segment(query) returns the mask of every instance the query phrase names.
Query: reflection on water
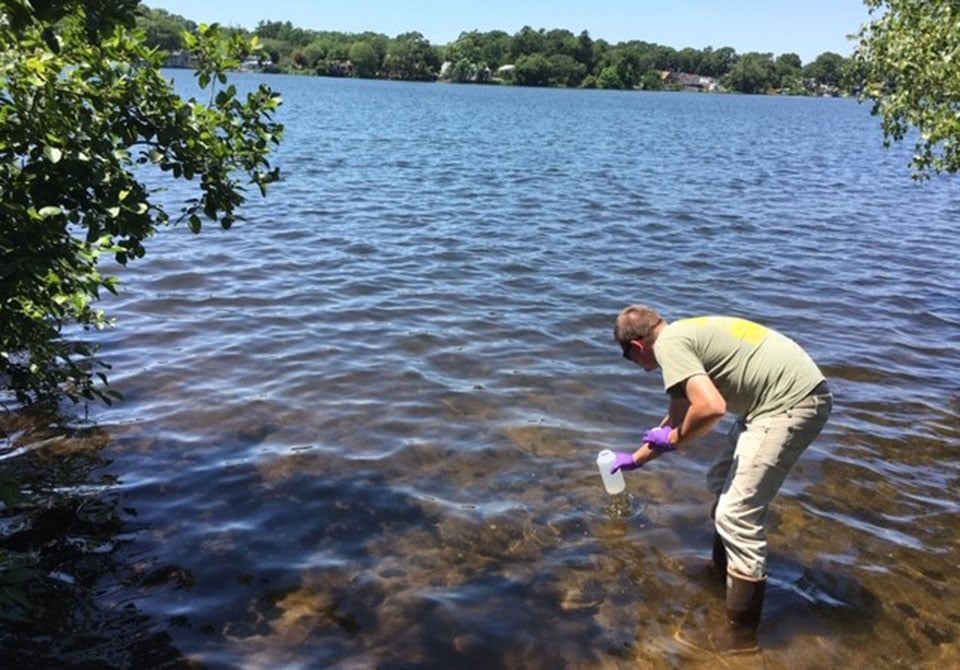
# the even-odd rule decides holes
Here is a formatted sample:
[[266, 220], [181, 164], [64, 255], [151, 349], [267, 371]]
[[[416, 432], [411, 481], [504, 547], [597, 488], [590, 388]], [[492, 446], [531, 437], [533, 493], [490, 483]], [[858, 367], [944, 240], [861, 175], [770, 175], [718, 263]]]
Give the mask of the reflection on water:
[[120, 507], [118, 496], [112, 493], [113, 476], [103, 474], [107, 464], [100, 453], [110, 438], [102, 431], [90, 425], [61, 426], [56, 417], [38, 411], [1, 417], [0, 434], [7, 436], [0, 444], [0, 474], [16, 482], [21, 494], [18, 500], [4, 511], [0, 550], [4, 569], [0, 576], [0, 641], [5, 667], [27, 668], [104, 667], [186, 667], [186, 661], [173, 644], [164, 624], [141, 613], [129, 596], [130, 587], [158, 583], [157, 572], [124, 556], [123, 548], [145, 528], [135, 521], [136, 510]]
[[[626, 496], [606, 496], [593, 460], [601, 448], [630, 448], [666, 407], [656, 379], [626, 365], [611, 340], [612, 319], [626, 302], [649, 301], [671, 317], [728, 312], [756, 318], [797, 337], [823, 366], [837, 397], [831, 423], [799, 463], [770, 514], [771, 578], [761, 633], [765, 668], [956, 666], [960, 478], [953, 450], [960, 437], [958, 263], [960, 248], [952, 223], [960, 212], [954, 181], [913, 184], [905, 171], [906, 155], [881, 150], [876, 122], [852, 101], [460, 87], [277, 77], [289, 136], [278, 158], [287, 178], [229, 234], [164, 230], [146, 259], [123, 271], [123, 292], [106, 305], [119, 324], [101, 339], [125, 403], [90, 410], [95, 424], [76, 431], [48, 418], [5, 427], [7, 463], [29, 457], [73, 500], [98, 501], [109, 510], [102, 528], [78, 525], [65, 536], [92, 542], [49, 569], [86, 589], [75, 610], [110, 614], [96, 636], [107, 664], [137, 658], [131, 640], [152, 640], [169, 663], [221, 667], [536, 668], [717, 667], [717, 658], [691, 658], [672, 637], [679, 628], [708, 625], [724, 616], [720, 589], [677, 568], [683, 558], [708, 558], [712, 533], [703, 475], [723, 431], [628, 475]], [[92, 459], [82, 468], [64, 472], [65, 452]], [[59, 638], [75, 654], [89, 629]], [[40, 631], [17, 644], [50, 644]]]

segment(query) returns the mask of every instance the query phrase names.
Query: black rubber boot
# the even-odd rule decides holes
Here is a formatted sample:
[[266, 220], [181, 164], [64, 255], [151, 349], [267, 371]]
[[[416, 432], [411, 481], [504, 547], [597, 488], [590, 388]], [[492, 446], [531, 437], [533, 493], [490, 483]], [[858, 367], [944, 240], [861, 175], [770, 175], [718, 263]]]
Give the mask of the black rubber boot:
[[750, 580], [728, 572], [726, 594], [726, 622], [714, 630], [677, 631], [675, 637], [678, 641], [700, 651], [722, 655], [749, 654], [759, 652], [759, 643], [756, 633], [760, 621], [766, 584], [766, 580]]
[[715, 646], [719, 654], [753, 653], [760, 650], [756, 632], [760, 622], [767, 579], [754, 580], [744, 578], [728, 572], [726, 598], [726, 606], [728, 623], [725, 634], [718, 637]]

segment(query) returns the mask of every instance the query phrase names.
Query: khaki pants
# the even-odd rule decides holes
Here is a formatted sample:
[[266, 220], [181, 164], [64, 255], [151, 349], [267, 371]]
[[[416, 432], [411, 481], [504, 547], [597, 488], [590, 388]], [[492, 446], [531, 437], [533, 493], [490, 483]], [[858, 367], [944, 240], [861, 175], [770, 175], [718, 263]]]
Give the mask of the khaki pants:
[[726, 547], [728, 570], [748, 579], [762, 579], [766, 577], [767, 539], [764, 525], [768, 509], [789, 471], [804, 450], [817, 436], [826, 422], [832, 407], [832, 394], [807, 396], [786, 413], [758, 419], [748, 423], [738, 420], [728, 435], [728, 445], [710, 468], [707, 477], [708, 489], [719, 497], [715, 512], [716, 528]]

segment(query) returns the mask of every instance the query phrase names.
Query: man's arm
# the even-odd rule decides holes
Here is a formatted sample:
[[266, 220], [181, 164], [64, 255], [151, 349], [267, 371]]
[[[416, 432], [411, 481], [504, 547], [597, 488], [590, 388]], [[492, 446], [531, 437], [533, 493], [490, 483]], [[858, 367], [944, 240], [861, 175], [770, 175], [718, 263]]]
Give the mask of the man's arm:
[[[672, 396], [668, 413], [661, 425], [668, 424], [675, 427], [670, 431], [670, 443], [675, 448], [687, 442], [710, 432], [726, 413], [726, 402], [707, 374], [698, 374], [687, 379], [684, 383], [685, 396]], [[645, 442], [632, 456], [634, 464], [641, 466], [659, 457], [662, 452], [654, 449]]]
[[686, 400], [690, 403], [688, 408], [679, 424], [671, 424], [676, 426], [670, 437], [672, 445], [677, 446], [690, 440], [709, 433], [724, 416], [727, 408], [725, 400], [710, 378], [705, 373], [688, 378], [685, 383]]

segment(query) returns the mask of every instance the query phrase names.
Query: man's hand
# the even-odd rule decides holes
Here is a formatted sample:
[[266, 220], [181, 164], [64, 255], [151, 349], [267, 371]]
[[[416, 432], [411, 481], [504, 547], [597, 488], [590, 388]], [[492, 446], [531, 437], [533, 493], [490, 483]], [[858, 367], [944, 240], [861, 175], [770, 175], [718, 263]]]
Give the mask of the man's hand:
[[672, 427], [668, 425], [663, 425], [649, 430], [644, 434], [643, 441], [649, 445], [651, 449], [658, 452], [673, 451], [675, 448], [671, 442], [670, 437], [672, 431]]
[[615, 462], [610, 472], [613, 474], [619, 471], [635, 470], [641, 466], [634, 461], [633, 453], [629, 452], [615, 452]]

